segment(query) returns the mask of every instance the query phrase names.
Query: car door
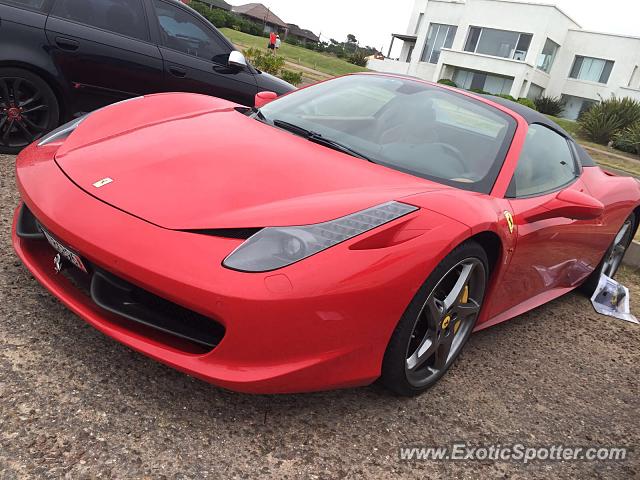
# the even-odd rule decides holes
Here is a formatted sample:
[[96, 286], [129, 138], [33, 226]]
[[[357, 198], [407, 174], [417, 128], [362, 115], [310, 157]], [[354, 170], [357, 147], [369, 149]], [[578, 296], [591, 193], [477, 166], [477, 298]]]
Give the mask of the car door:
[[513, 221], [512, 235], [516, 235], [516, 245], [509, 264], [501, 281], [499, 300], [494, 303], [489, 316], [493, 317], [521, 304], [526, 304], [529, 309], [547, 301], [546, 297], [575, 287], [591, 273], [599, 263], [603, 253], [601, 245], [593, 240], [595, 233], [599, 231], [602, 224], [602, 217], [579, 220], [553, 213], [551, 205], [557, 205], [559, 193], [564, 198], [590, 199], [597, 204], [580, 178], [581, 168], [575, 151], [570, 140], [554, 130], [540, 124], [531, 124], [507, 195], [512, 211], [504, 213]]
[[228, 58], [232, 49], [229, 43], [209, 24], [189, 9], [180, 5], [162, 0], [152, 0], [159, 33], [160, 50], [164, 61], [165, 91], [183, 91], [211, 95], [246, 105], [253, 105], [255, 95], [258, 91], [257, 83], [253, 74], [248, 68], [242, 69], [228, 66]]
[[65, 80], [72, 95], [71, 112], [90, 111], [116, 101], [147, 93], [162, 91], [163, 73], [163, 63], [158, 47], [151, 41], [147, 18], [142, 0], [56, 0], [46, 24], [46, 30], [51, 56]]

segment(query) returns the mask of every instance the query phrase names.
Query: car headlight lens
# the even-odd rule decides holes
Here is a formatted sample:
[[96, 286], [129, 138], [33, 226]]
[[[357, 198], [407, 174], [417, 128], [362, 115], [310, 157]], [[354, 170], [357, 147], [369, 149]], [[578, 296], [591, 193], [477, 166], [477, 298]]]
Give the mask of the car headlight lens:
[[417, 210], [417, 207], [398, 202], [390, 202], [331, 221], [313, 225], [289, 227], [269, 227], [263, 229], [251, 237], [224, 260], [223, 265], [228, 268], [246, 272], [263, 272], [275, 270], [292, 264], [338, 244]]
[[65, 140], [80, 124], [88, 115], [87, 114], [63, 125], [50, 132], [42, 138], [38, 145], [38, 146], [42, 146], [59, 141]]

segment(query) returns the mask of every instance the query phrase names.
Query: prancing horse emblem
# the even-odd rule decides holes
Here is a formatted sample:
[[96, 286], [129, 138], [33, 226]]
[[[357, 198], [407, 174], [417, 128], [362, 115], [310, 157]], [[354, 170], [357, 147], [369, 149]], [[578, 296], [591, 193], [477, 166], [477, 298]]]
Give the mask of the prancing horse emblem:
[[61, 254], [57, 253], [59, 254], [56, 254], [53, 260], [54, 264], [54, 270], [56, 274], [59, 274], [63, 267], [62, 258]]
[[510, 233], [513, 234], [515, 227], [514, 219], [512, 214], [508, 211], [504, 211], [504, 215], [507, 221], [508, 227]]

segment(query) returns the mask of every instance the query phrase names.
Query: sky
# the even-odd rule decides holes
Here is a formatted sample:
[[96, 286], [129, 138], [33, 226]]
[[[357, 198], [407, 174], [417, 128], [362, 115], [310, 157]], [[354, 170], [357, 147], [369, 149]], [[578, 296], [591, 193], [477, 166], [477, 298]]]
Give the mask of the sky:
[[[302, 0], [253, 0], [262, 2], [287, 23], [293, 23], [322, 35], [322, 39], [326, 41], [331, 38], [341, 41], [350, 33], [354, 34], [362, 45], [369, 45], [382, 50], [386, 55], [392, 33], [406, 33], [413, 6], [415, 0], [322, 0], [318, 1]], [[554, 3], [584, 28], [590, 30], [640, 36], [640, 0], [546, 0], [537, 3]], [[230, 0], [231, 5], [241, 5], [249, 1]]]

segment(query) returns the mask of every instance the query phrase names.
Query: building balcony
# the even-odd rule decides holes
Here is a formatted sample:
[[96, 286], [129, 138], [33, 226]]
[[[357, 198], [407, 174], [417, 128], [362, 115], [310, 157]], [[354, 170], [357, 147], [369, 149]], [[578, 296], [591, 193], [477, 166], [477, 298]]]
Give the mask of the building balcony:
[[447, 49], [442, 49], [441, 51], [439, 63], [448, 66], [490, 73], [502, 76], [515, 77], [522, 76], [535, 70], [534, 66], [526, 62], [507, 58], [496, 57], [477, 53]]
[[371, 70], [383, 73], [388, 73], [408, 75], [410, 70], [411, 65], [410, 63], [397, 60], [386, 59], [382, 60], [372, 59], [367, 62], [367, 68]]

